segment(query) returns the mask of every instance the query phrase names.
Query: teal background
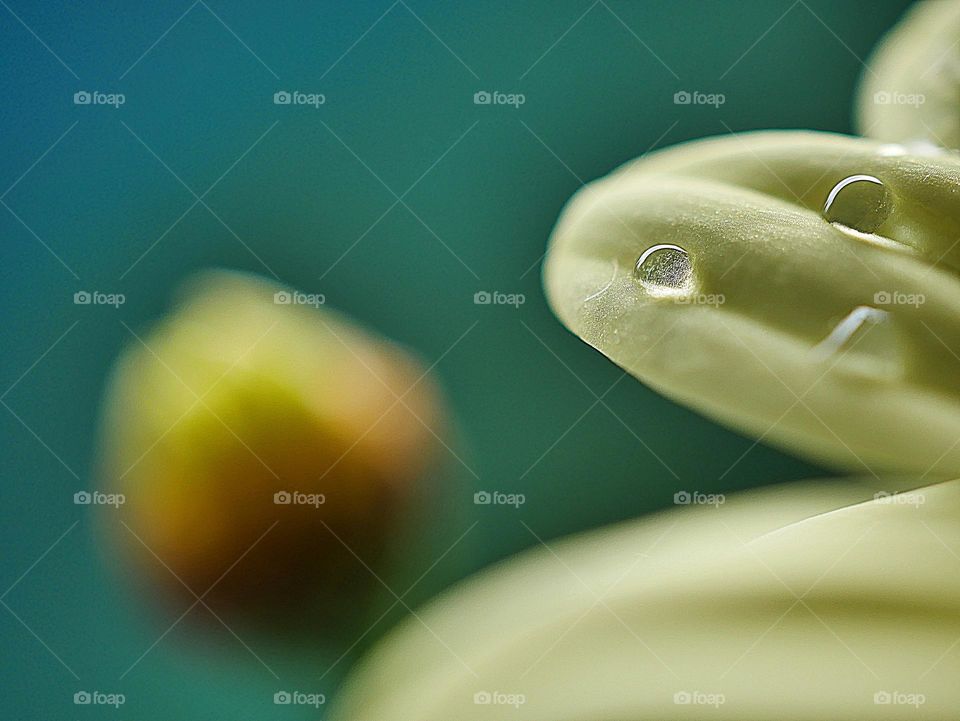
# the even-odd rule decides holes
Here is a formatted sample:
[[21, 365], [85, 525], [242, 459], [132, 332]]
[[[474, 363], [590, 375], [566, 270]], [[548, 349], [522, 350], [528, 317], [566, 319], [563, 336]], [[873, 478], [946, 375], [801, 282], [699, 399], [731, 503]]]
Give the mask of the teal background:
[[[249, 650], [222, 627], [202, 637], [183, 623], [151, 647], [179, 613], [142, 604], [143, 593], [97, 549], [90, 509], [71, 503], [75, 490], [101, 487], [92, 475], [100, 397], [111, 362], [131, 339], [121, 321], [140, 331], [163, 313], [178, 282], [197, 269], [220, 266], [273, 275], [413, 348], [430, 363], [470, 330], [436, 368], [459, 422], [459, 450], [472, 472], [451, 458], [446, 496], [425, 510], [435, 523], [423, 531], [431, 549], [414, 578], [471, 525], [479, 522], [405, 599], [416, 604], [468, 573], [537, 542], [528, 527], [544, 540], [667, 507], [678, 488], [722, 492], [818, 475], [821, 470], [713, 424], [626, 377], [595, 403], [623, 374], [561, 327], [551, 314], [541, 292], [538, 261], [562, 204], [581, 184], [646, 151], [692, 138], [754, 128], [809, 128], [850, 133], [850, 99], [869, 50], [907, 4], [897, 1], [609, 1], [265, 3], [223, 0], [138, 4], [5, 1], [0, 9], [0, 108], [2, 279], [4, 340], [0, 523], [2, 562], [0, 623], [3, 718], [277, 719], [325, 715], [271, 703], [278, 688], [332, 694], [353, 657], [388, 626], [383, 622], [330, 671], [349, 645], [305, 641], [298, 650], [241, 633]], [[125, 693], [122, 710], [73, 706], [72, 695], [80, 689]], [[474, 490], [522, 492], [528, 501], [520, 510], [473, 505]], [[73, 305], [72, 295], [82, 289], [126, 294], [121, 309]], [[483, 289], [526, 295], [522, 308], [475, 306], [473, 294]], [[726, 94], [721, 108], [674, 105], [673, 94], [682, 89]], [[325, 94], [321, 108], [274, 105], [271, 96], [282, 89]], [[125, 93], [123, 107], [73, 105], [78, 89]], [[521, 108], [474, 105], [478, 89], [525, 94]], [[235, 163], [200, 204], [193, 205]]]

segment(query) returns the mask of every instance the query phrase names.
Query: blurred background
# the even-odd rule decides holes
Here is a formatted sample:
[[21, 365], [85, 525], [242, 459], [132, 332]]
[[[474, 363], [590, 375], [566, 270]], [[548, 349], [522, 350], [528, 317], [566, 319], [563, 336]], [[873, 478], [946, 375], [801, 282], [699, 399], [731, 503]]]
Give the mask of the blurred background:
[[[539, 262], [560, 207], [582, 184], [647, 151], [702, 136], [760, 128], [808, 128], [850, 133], [851, 97], [869, 50], [905, 9], [905, 0], [777, 0], [446, 2], [427, 0], [279, 3], [209, 0], [143, 4], [1, 1], [0, 123], [4, 332], [0, 508], [4, 718], [90, 718], [98, 714], [154, 719], [317, 717], [316, 710], [273, 705], [278, 688], [333, 695], [352, 661], [397, 619], [391, 614], [354, 645], [308, 640], [294, 649], [220, 628], [196, 642], [191, 624], [174, 624], [181, 612], [142, 603], [144, 592], [99, 550], [90, 508], [73, 504], [74, 492], [100, 487], [94, 473], [96, 431], [107, 372], [122, 348], [164, 313], [181, 279], [204, 267], [240, 268], [325, 297], [326, 303], [411, 349], [434, 368], [457, 418], [443, 480], [449, 492], [424, 510], [427, 551], [411, 573], [422, 578], [404, 601], [413, 607], [481, 567], [545, 540], [668, 507], [679, 489], [722, 493], [826, 472], [711, 423], [645, 388], [562, 328], [544, 303]], [[126, 695], [121, 711], [72, 705], [73, 693], [85, 689]], [[522, 507], [475, 505], [474, 492], [523, 493]], [[74, 304], [80, 291], [124, 294], [120, 307]], [[476, 304], [475, 293], [520, 294], [522, 306]], [[723, 95], [722, 105], [676, 104], [682, 92]]]

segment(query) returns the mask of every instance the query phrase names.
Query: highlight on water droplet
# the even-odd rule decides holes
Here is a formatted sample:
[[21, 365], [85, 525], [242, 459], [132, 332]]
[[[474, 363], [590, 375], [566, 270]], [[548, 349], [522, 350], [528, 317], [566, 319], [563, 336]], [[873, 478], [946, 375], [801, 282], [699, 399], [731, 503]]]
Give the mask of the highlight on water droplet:
[[846, 177], [837, 183], [830, 191], [824, 205], [822, 213], [825, 219], [836, 226], [866, 234], [873, 234], [888, 217], [892, 209], [892, 200], [889, 192], [881, 180], [871, 175], [859, 174]]
[[693, 289], [693, 269], [688, 253], [681, 247], [671, 244], [658, 244], [646, 249], [640, 256], [635, 264], [634, 277], [653, 295], [674, 295], [687, 293]]
[[902, 368], [902, 351], [896, 329], [889, 312], [868, 306], [857, 306], [836, 325], [826, 338], [813, 348], [811, 358], [816, 362], [830, 363], [832, 367], [875, 378], [891, 378], [897, 376]]

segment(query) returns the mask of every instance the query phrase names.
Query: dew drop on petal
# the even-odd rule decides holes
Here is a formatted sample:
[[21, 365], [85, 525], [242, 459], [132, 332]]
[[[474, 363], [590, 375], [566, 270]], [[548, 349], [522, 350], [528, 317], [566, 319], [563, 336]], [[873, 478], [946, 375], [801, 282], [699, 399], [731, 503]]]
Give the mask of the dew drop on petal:
[[635, 264], [634, 277], [649, 291], [655, 295], [686, 293], [693, 288], [693, 271], [689, 256], [683, 248], [670, 244], [658, 244], [646, 249], [640, 256]]
[[874, 233], [888, 217], [892, 209], [892, 199], [889, 191], [879, 179], [870, 175], [859, 174], [846, 177], [837, 183], [828, 194], [822, 213], [827, 221], [843, 229], [849, 229], [863, 233]]
[[829, 334], [813, 349], [812, 356], [815, 361], [824, 363], [836, 368], [875, 378], [891, 378], [900, 374], [902, 367], [901, 349], [897, 332], [889, 312], [868, 306], [858, 306], [835, 325]]

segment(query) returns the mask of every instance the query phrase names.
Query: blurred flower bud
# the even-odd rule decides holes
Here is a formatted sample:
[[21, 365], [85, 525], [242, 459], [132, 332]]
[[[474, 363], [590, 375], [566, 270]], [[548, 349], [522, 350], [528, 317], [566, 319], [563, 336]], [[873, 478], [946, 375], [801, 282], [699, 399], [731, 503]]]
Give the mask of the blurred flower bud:
[[433, 429], [441, 422], [438, 390], [419, 363], [394, 344], [374, 336], [323, 305], [323, 296], [291, 292], [247, 274], [211, 271], [189, 284], [178, 308], [147, 335], [137, 335], [119, 361], [107, 390], [102, 466], [113, 487], [127, 497], [112, 536], [167, 594], [193, 602], [199, 596], [216, 611], [233, 609], [259, 621], [291, 618], [290, 613], [310, 610], [323, 626], [340, 627], [364, 608], [387, 554], [392, 533], [417, 485], [435, 460]]

